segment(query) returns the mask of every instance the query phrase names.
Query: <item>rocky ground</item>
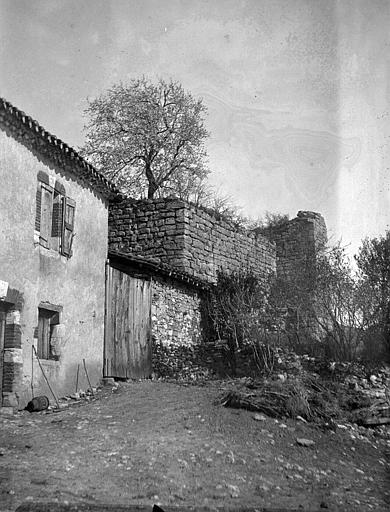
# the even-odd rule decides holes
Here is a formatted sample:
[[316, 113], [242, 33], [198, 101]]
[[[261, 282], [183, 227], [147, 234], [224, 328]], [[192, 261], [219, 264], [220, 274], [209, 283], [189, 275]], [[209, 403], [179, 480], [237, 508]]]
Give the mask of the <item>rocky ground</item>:
[[223, 407], [219, 399], [229, 388], [231, 381], [213, 381], [203, 385], [188, 385], [158, 381], [122, 383], [118, 388], [105, 388], [89, 403], [68, 401], [69, 406], [57, 412], [29, 413], [25, 410], [12, 416], [0, 415], [0, 510], [13, 511], [22, 503], [48, 502], [130, 504], [186, 505], [230, 508], [259, 507], [311, 510], [362, 510], [384, 511], [390, 508], [389, 462], [390, 444], [387, 427], [368, 429], [340, 422], [333, 431], [294, 419], [274, 419], [255, 412]]

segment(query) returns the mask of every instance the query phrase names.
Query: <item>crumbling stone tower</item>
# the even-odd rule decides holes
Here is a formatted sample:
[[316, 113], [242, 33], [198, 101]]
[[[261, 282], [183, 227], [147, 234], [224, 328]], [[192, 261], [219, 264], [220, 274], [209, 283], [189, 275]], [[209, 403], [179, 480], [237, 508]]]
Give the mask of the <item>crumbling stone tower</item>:
[[308, 211], [299, 211], [297, 217], [285, 223], [270, 229], [265, 236], [276, 243], [276, 254], [277, 260], [276, 264], [278, 276], [287, 279], [295, 278], [298, 269], [307, 269], [307, 266], [315, 263], [316, 255], [320, 249], [324, 247], [327, 241], [327, 228], [323, 217], [319, 213]]
[[276, 269], [279, 280], [279, 289], [284, 297], [282, 306], [286, 312], [284, 328], [287, 337], [295, 350], [312, 352], [315, 347], [311, 342], [323, 339], [323, 332], [318, 323], [317, 318], [320, 313], [315, 307], [315, 296], [317, 273], [316, 264], [318, 252], [327, 244], [327, 231], [325, 222], [322, 216], [318, 213], [307, 211], [299, 211], [296, 218], [276, 226], [271, 227], [263, 234], [276, 244]]

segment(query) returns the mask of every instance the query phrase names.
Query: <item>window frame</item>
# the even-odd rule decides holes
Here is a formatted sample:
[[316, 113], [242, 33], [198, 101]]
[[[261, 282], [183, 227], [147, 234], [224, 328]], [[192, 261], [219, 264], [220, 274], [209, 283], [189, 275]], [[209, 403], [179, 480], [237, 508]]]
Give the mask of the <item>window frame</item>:
[[39, 236], [39, 245], [49, 250], [53, 250], [69, 258], [74, 254], [72, 250], [74, 235], [75, 237], [74, 226], [76, 211], [76, 202], [66, 195], [66, 191], [62, 184], [56, 180], [54, 188], [50, 183], [48, 175], [41, 171], [38, 174], [36, 198], [36, 207], [35, 230]]
[[52, 224], [53, 214], [53, 209], [54, 189], [47, 184], [41, 181], [41, 201], [40, 220], [39, 241], [42, 246], [49, 249], [51, 246]]
[[52, 353], [52, 339], [54, 327], [62, 322], [60, 317], [63, 307], [40, 303], [38, 307], [38, 316], [37, 339], [37, 354], [39, 359], [46, 360], [58, 361], [58, 356]]

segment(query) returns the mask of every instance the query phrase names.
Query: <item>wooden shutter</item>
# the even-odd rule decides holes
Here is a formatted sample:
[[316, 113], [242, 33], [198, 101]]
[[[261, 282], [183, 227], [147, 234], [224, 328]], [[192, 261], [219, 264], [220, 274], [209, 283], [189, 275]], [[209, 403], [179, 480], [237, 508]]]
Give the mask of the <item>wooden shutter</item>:
[[42, 196], [41, 187], [41, 182], [38, 181], [37, 185], [36, 198], [36, 210], [35, 229], [40, 232], [41, 214], [41, 194]]
[[55, 191], [53, 205], [52, 226], [52, 230], [51, 237], [61, 237], [63, 220], [62, 214], [63, 204], [63, 197], [58, 194]]
[[42, 359], [49, 359], [50, 349], [50, 317], [51, 313], [45, 310], [39, 309], [38, 328], [38, 344], [37, 349], [38, 357]]
[[42, 182], [41, 187], [41, 205], [40, 228], [40, 244], [48, 248], [50, 247], [50, 240], [52, 225], [52, 218], [53, 196], [53, 189], [49, 186]]
[[76, 205], [74, 201], [66, 196], [63, 200], [63, 221], [62, 232], [61, 253], [69, 257], [72, 255], [72, 246], [74, 234], [74, 227], [75, 209]]

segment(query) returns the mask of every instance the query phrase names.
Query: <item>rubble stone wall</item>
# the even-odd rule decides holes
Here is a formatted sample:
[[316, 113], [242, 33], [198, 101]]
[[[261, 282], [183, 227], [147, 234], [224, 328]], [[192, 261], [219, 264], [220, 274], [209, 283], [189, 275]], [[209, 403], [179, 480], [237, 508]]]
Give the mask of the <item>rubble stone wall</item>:
[[307, 211], [299, 211], [297, 217], [277, 227], [271, 229], [266, 235], [271, 241], [275, 242], [276, 246], [277, 271], [279, 275], [288, 277], [298, 269], [302, 263], [307, 264], [313, 263], [315, 260], [316, 251], [325, 245], [327, 241], [327, 229], [324, 219], [319, 213]]
[[[180, 272], [183, 276], [188, 275], [209, 284], [216, 283], [218, 269], [230, 272], [246, 269], [262, 277], [277, 268], [279, 272], [292, 273], [297, 261], [304, 257], [315, 258], [315, 248], [326, 241], [326, 228], [323, 218], [318, 214], [310, 212], [299, 212], [296, 218], [275, 229], [268, 237], [244, 231], [203, 209], [192, 206], [176, 199], [145, 200], [141, 201], [127, 199], [111, 205], [109, 217], [109, 251], [119, 252], [155, 263], [160, 263]], [[245, 351], [236, 355], [236, 365], [232, 367], [228, 348], [222, 343], [209, 338], [206, 320], [203, 310], [203, 293], [201, 289], [171, 277], [163, 277], [150, 269], [153, 285], [152, 315], [153, 369], [157, 375], [200, 378], [211, 375], [232, 375], [235, 370], [238, 375], [250, 375], [255, 368], [252, 354]]]
[[152, 336], [153, 372], [158, 376], [196, 379], [213, 376], [252, 375], [255, 371], [252, 349], [248, 348], [244, 349], [236, 354], [236, 362], [234, 371], [229, 355], [229, 350], [226, 343], [207, 339], [207, 321], [203, 304], [204, 292], [190, 288], [186, 285], [167, 278], [153, 276], [152, 281], [152, 319], [151, 326]]
[[153, 200], [137, 201], [130, 199], [125, 199], [121, 203], [111, 203], [109, 214], [109, 249], [113, 251], [119, 251], [130, 255], [139, 256], [151, 261], [169, 264], [176, 268], [180, 267], [184, 245], [184, 236], [185, 232], [183, 203], [178, 201], [170, 201], [168, 206], [167, 200]]
[[263, 278], [270, 272], [275, 270], [275, 246], [263, 236], [258, 236], [237, 228], [225, 220], [216, 220], [207, 212], [199, 208], [186, 208], [184, 212], [186, 231], [184, 251], [184, 270], [198, 277], [203, 277], [210, 282], [215, 282], [217, 277], [217, 271], [223, 269], [227, 274], [240, 270], [250, 271]]
[[127, 198], [120, 203], [111, 204], [109, 222], [109, 243], [111, 251], [117, 251], [169, 265], [173, 268], [208, 283], [216, 282], [218, 269], [231, 272], [245, 269], [263, 277], [270, 271], [275, 270], [275, 245], [263, 236], [248, 232], [221, 218], [217, 217], [204, 209], [187, 204], [180, 200], [167, 198], [166, 199], [135, 201]]
[[183, 344], [190, 345], [199, 344], [202, 340], [202, 323], [201, 298], [198, 292], [180, 283], [175, 283], [167, 279], [161, 278], [153, 277], [152, 286], [152, 338], [154, 342], [170, 346]]

